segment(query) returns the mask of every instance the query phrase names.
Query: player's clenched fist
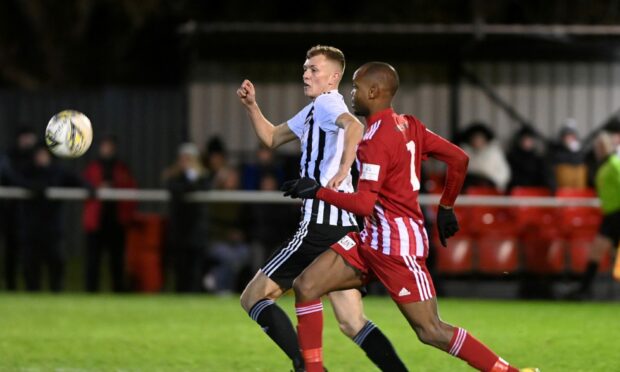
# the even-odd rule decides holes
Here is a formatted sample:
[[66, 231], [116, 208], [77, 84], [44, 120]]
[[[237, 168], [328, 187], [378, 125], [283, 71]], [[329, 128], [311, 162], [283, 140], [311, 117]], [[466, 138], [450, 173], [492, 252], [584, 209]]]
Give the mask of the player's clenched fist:
[[253, 85], [250, 81], [246, 79], [243, 82], [240, 87], [237, 91], [237, 94], [243, 104], [248, 106], [255, 103], [255, 89]]

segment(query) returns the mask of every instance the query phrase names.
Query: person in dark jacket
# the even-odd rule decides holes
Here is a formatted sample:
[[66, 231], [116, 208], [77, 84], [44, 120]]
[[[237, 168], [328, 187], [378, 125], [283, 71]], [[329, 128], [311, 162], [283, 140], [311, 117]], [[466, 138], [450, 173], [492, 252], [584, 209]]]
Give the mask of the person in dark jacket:
[[[136, 203], [132, 201], [111, 201], [105, 202], [95, 199], [89, 199], [84, 203], [83, 224], [87, 235], [86, 270], [86, 291], [95, 292], [99, 291], [101, 258], [106, 249], [109, 254], [109, 261], [113, 292], [119, 292], [125, 291], [125, 240], [126, 230], [132, 220], [135, 210]], [[101, 141], [99, 147], [99, 157], [88, 164], [83, 173], [84, 179], [95, 188], [136, 188], [136, 182], [127, 165], [117, 158], [117, 139], [113, 136], [106, 136]]]
[[[2, 222], [2, 230], [4, 230], [4, 247], [5, 245], [4, 267], [6, 290], [17, 290], [17, 280], [19, 268], [19, 263], [20, 253], [18, 232], [19, 228], [18, 224], [19, 218], [18, 214], [19, 206], [23, 201], [19, 200], [8, 200], [2, 201], [4, 219]], [[8, 175], [12, 173], [16, 175], [22, 175], [32, 164], [32, 156], [37, 140], [36, 134], [32, 128], [28, 126], [23, 126], [17, 130], [15, 137], [15, 142], [12, 148], [8, 152], [3, 165], [4, 170], [0, 178], [0, 185], [7, 186], [16, 186]]]
[[34, 149], [32, 166], [24, 170], [23, 174], [14, 174], [10, 176], [14, 185], [30, 189], [33, 194], [32, 198], [19, 203], [17, 223], [19, 227], [18, 233], [22, 256], [23, 270], [27, 291], [39, 291], [41, 287], [43, 265], [47, 268], [50, 290], [57, 292], [63, 290], [65, 259], [61, 243], [64, 235], [63, 226], [62, 201], [46, 199], [44, 192], [47, 187], [89, 187], [86, 183], [77, 175], [55, 164], [51, 154], [45, 145], [41, 143]]
[[276, 190], [281, 185], [284, 180], [284, 169], [280, 160], [276, 156], [273, 150], [261, 143], [254, 154], [253, 159], [249, 162], [244, 163], [241, 168], [241, 181], [243, 190], [257, 190], [261, 189], [261, 183], [264, 177], [268, 176], [272, 176], [276, 177]]
[[175, 283], [175, 292], [196, 292], [200, 291], [201, 271], [207, 240], [207, 225], [205, 203], [188, 203], [184, 199], [188, 192], [208, 190], [208, 186], [206, 169], [201, 164], [198, 148], [193, 143], [185, 143], [180, 146], [176, 163], [164, 172], [164, 180], [167, 188], [170, 192], [172, 197], [169, 207], [169, 219], [167, 239], [167, 256], [172, 260]]
[[533, 187], [546, 187], [552, 190], [555, 190], [555, 184], [551, 169], [545, 158], [539, 151], [539, 138], [534, 130], [530, 126], [525, 126], [518, 130], [515, 134], [511, 148], [506, 156], [511, 169], [511, 179], [509, 183], [509, 190], [516, 186]]
[[[250, 203], [244, 206], [242, 212], [242, 217], [244, 228], [248, 236], [248, 241], [252, 243], [252, 266], [253, 271], [257, 269], [262, 262], [273, 253], [274, 248], [285, 242], [288, 237], [288, 232], [295, 228], [299, 217], [299, 206], [295, 204]], [[259, 190], [271, 192], [279, 190], [279, 180], [276, 174], [270, 173], [263, 173], [259, 181]]]
[[583, 145], [576, 128], [576, 121], [573, 119], [567, 119], [565, 124], [560, 130], [557, 142], [551, 144], [548, 153], [555, 178], [555, 182], [559, 188], [565, 187], [574, 188], [583, 188], [587, 187], [588, 179], [588, 167], [586, 163], [586, 154], [584, 151]]

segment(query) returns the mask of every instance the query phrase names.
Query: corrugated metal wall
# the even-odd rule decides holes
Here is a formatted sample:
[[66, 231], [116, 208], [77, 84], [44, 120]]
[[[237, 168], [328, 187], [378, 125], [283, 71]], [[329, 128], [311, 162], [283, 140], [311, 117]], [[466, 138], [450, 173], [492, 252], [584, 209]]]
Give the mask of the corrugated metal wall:
[[[230, 66], [210, 66], [202, 79], [189, 85], [189, 101], [190, 136], [200, 144], [212, 135], [219, 135], [225, 138], [232, 151], [248, 151], [255, 148], [257, 141], [245, 112], [236, 95], [236, 91], [243, 79], [248, 78], [254, 82], [257, 90], [257, 99], [265, 116], [275, 124], [288, 120], [300, 109], [309, 102], [303, 94], [301, 82], [301, 66], [293, 67], [286, 65], [282, 66], [278, 75], [267, 75], [263, 72], [278, 70], [274, 65], [266, 65], [261, 68], [238, 64]], [[444, 67], [440, 66], [419, 65], [406, 67], [401, 69], [402, 80], [409, 83], [402, 85], [394, 105], [401, 111], [414, 113], [427, 122], [439, 133], [448, 133], [448, 86]], [[352, 71], [347, 71], [340, 90], [345, 97], [345, 101], [350, 104], [351, 77]], [[285, 147], [284, 151], [296, 151], [298, 145], [292, 144]], [[275, 81], [266, 80], [264, 76], [273, 76]], [[248, 67], [249, 72], [244, 72], [243, 67]]]
[[[550, 137], [556, 136], [566, 118], [575, 118], [581, 135], [585, 136], [620, 108], [620, 63], [572, 63], [568, 64], [534, 63], [479, 64], [471, 66], [476, 75], [492, 87], [502, 98], [508, 102], [523, 116], [535, 125], [539, 131]], [[485, 97], [480, 90], [470, 85], [464, 84], [461, 94], [461, 124], [474, 119], [481, 119], [493, 124], [500, 137], [506, 139], [514, 128], [514, 122], [502, 111]]]
[[[581, 134], [585, 135], [620, 108], [620, 63], [480, 63], [466, 66], [545, 135], [553, 138], [566, 118], [576, 118]], [[220, 134], [226, 139], [232, 150], [246, 151], [252, 149], [257, 143], [249, 122], [235, 92], [244, 77], [256, 81], [258, 100], [265, 116], [278, 123], [288, 119], [307, 102], [301, 90], [301, 69], [282, 64], [279, 75], [264, 74], [278, 68], [271, 64], [266, 64], [261, 67], [236, 64], [224, 66], [211, 65], [203, 70], [200, 79], [189, 85], [190, 115], [190, 131], [192, 138], [201, 142], [211, 135]], [[405, 65], [395, 65], [401, 76], [401, 88], [395, 100], [395, 106], [398, 111], [412, 113], [422, 119], [432, 130], [449, 137], [449, 90], [448, 71], [446, 66], [425, 64]], [[460, 128], [464, 127], [473, 120], [482, 120], [490, 124], [502, 140], [507, 140], [518, 126], [507, 114], [489, 100], [481, 90], [463, 80], [460, 97]], [[345, 75], [341, 89], [348, 103], [349, 99], [351, 67]], [[270, 82], [265, 76], [274, 76], [274, 81]], [[287, 150], [294, 150], [296, 146], [289, 146]]]

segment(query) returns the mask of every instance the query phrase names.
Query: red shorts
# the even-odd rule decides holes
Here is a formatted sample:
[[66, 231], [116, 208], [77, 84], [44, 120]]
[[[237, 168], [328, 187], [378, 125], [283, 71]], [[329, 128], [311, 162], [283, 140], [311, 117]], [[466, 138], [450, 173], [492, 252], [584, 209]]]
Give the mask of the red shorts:
[[426, 267], [425, 258], [410, 256], [404, 256], [386, 255], [362, 243], [359, 238], [359, 233], [354, 232], [347, 235], [330, 247], [344, 258], [350, 265], [360, 270], [366, 283], [376, 277], [386, 288], [395, 302], [400, 303], [407, 303], [424, 301], [435, 297], [435, 289], [430, 275]]

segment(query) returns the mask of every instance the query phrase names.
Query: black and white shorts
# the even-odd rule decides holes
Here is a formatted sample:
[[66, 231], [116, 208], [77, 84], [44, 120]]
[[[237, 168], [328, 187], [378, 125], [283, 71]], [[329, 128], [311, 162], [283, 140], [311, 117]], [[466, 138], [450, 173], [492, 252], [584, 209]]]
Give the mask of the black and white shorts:
[[602, 222], [599, 229], [599, 234], [609, 238], [612, 242], [614, 248], [617, 248], [620, 241], [620, 210], [604, 216]]
[[288, 289], [292, 287], [293, 280], [320, 255], [349, 232], [358, 231], [357, 226], [335, 226], [312, 223], [308, 221], [302, 221], [291, 239], [286, 242], [275, 251], [261, 268], [262, 272], [284, 289]]

